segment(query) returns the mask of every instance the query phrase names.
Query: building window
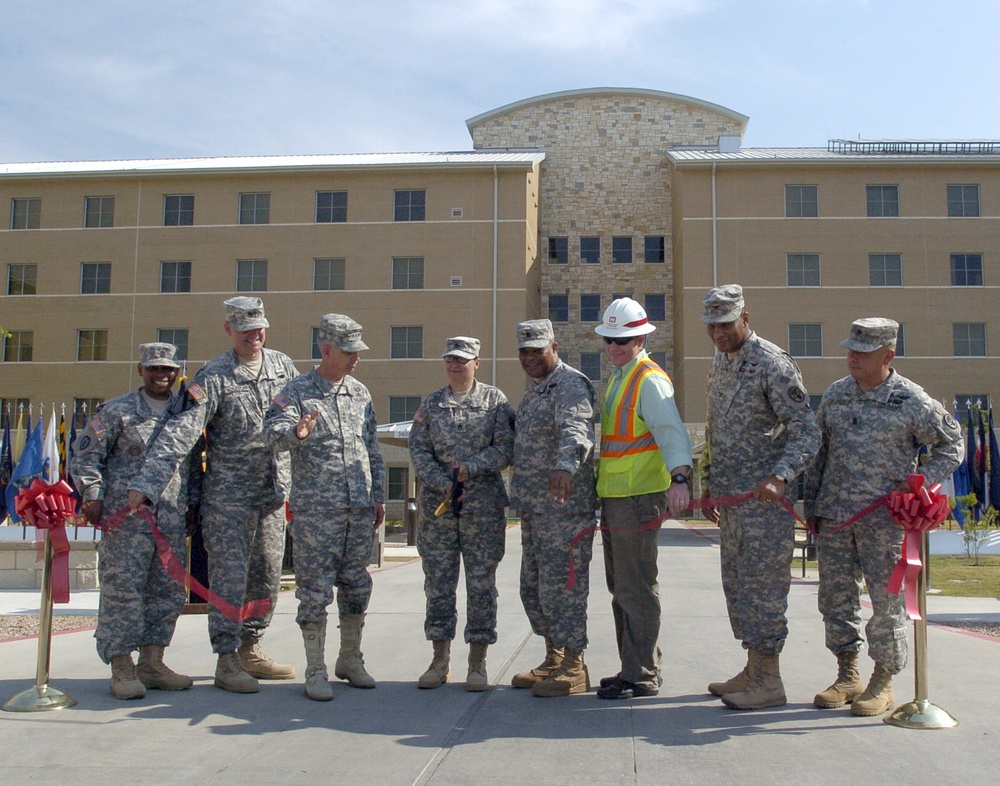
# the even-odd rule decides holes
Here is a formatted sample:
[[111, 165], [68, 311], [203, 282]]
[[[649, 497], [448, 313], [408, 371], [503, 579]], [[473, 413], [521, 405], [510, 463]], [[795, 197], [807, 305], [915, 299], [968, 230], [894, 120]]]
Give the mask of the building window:
[[581, 264], [599, 264], [601, 253], [601, 237], [589, 236], [580, 238], [580, 260]]
[[644, 263], [665, 263], [665, 240], [664, 236], [648, 236], [644, 238]]
[[818, 217], [818, 187], [813, 185], [785, 185], [785, 217]]
[[947, 192], [948, 217], [976, 217], [980, 216], [979, 193], [979, 185], [947, 185]]
[[791, 323], [788, 328], [789, 342], [789, 354], [795, 357], [821, 357], [823, 353], [822, 342], [822, 325], [818, 323]]
[[323, 191], [316, 194], [316, 223], [342, 223], [347, 221], [347, 191]]
[[84, 398], [74, 398], [74, 417], [77, 428], [84, 428], [89, 418], [96, 414], [106, 399], [98, 397], [88, 397]]
[[983, 286], [983, 267], [981, 254], [954, 254], [950, 255], [951, 286]]
[[164, 215], [163, 220], [164, 226], [193, 226], [194, 200], [194, 195], [164, 195]]
[[386, 467], [386, 501], [401, 502], [405, 500], [406, 496], [406, 487], [407, 469], [404, 467]]
[[654, 322], [662, 322], [666, 321], [665, 299], [665, 294], [656, 293], [652, 294], [646, 294], [644, 300], [644, 307], [649, 321]]
[[959, 357], [985, 357], [987, 353], [986, 348], [986, 323], [953, 323], [954, 356]]
[[7, 295], [32, 295], [36, 294], [37, 271], [37, 265], [33, 264], [8, 264], [8, 272]]
[[897, 336], [895, 350], [896, 357], [905, 357], [905, 332], [903, 323], [898, 323]]
[[319, 338], [320, 328], [314, 326], [311, 330], [311, 351], [310, 358], [314, 360], [322, 360], [322, 353]]
[[902, 286], [901, 264], [901, 254], [869, 254], [869, 282], [872, 287], [897, 287]]
[[157, 341], [172, 344], [177, 348], [175, 359], [179, 361], [188, 360], [189, 338], [189, 331], [185, 328], [160, 328], [157, 332]]
[[239, 223], [243, 225], [261, 225], [270, 223], [270, 194], [266, 192], [258, 193], [244, 193], [239, 195]]
[[33, 331], [25, 331], [11, 330], [7, 336], [3, 338], [3, 362], [27, 362], [33, 360]]
[[41, 198], [13, 198], [11, 202], [11, 222], [10, 226], [12, 230], [25, 229], [40, 229]]
[[898, 185], [870, 185], [866, 187], [867, 199], [867, 217], [899, 217]]
[[160, 293], [187, 293], [191, 291], [191, 261], [161, 261], [161, 270]]
[[601, 294], [580, 294], [580, 322], [600, 322], [602, 318], [601, 307]]
[[422, 326], [395, 326], [391, 328], [390, 343], [390, 359], [413, 359], [422, 357], [423, 330]]
[[550, 294], [548, 297], [548, 319], [553, 322], [569, 322], [569, 296], [565, 294]]
[[346, 260], [342, 258], [315, 258], [314, 263], [314, 271], [313, 290], [319, 291], [345, 290], [346, 268]]
[[77, 360], [82, 361], [107, 361], [108, 330], [78, 330], [78, 349]]
[[579, 370], [589, 379], [593, 381], [600, 381], [602, 378], [602, 353], [598, 352], [584, 352], [580, 354], [580, 365]]
[[421, 396], [389, 396], [389, 423], [399, 423], [412, 420], [421, 402]]
[[398, 290], [415, 289], [424, 289], [424, 257], [393, 257], [392, 262], [392, 289]]
[[267, 291], [268, 260], [237, 260], [237, 274], [236, 287], [237, 291]]
[[548, 240], [548, 262], [551, 264], [566, 264], [568, 261], [568, 237], [550, 237]]
[[425, 190], [395, 190], [394, 195], [394, 221], [400, 222], [409, 221], [425, 221]]
[[114, 215], [115, 197], [85, 197], [85, 227], [90, 228], [104, 228], [113, 227], [114, 219]]
[[667, 371], [666, 361], [666, 351], [656, 351], [648, 353], [651, 360], [659, 366], [662, 370]]
[[787, 286], [792, 287], [817, 287], [821, 285], [820, 272], [820, 254], [786, 254]]
[[632, 237], [628, 236], [616, 236], [612, 238], [612, 263], [623, 264], [629, 264], [633, 262], [632, 251]]
[[81, 263], [81, 294], [105, 294], [110, 293], [111, 263]]

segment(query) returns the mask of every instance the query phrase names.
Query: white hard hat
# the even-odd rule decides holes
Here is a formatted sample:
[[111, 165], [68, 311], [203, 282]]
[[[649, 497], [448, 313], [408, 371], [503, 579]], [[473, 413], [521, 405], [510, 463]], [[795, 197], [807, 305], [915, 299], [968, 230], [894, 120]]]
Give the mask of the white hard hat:
[[613, 301], [604, 312], [602, 324], [596, 327], [595, 331], [598, 335], [610, 337], [626, 337], [644, 335], [653, 332], [656, 328], [648, 319], [645, 309], [637, 302], [626, 296]]

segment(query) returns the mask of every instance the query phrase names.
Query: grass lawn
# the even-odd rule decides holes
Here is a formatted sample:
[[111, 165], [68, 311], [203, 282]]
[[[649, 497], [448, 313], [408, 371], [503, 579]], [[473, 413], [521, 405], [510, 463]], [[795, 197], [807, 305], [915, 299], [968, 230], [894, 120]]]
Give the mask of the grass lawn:
[[979, 565], [973, 565], [968, 556], [931, 556], [929, 569], [931, 589], [940, 590], [940, 595], [960, 597], [1000, 597], [1000, 555], [979, 555]]

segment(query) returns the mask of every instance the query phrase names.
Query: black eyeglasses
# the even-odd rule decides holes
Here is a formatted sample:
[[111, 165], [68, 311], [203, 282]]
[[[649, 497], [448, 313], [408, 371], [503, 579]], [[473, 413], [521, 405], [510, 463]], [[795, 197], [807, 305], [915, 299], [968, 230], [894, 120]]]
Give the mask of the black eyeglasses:
[[459, 364], [463, 366], [472, 361], [468, 358], [462, 358], [455, 356], [445, 356], [444, 361], [447, 363]]
[[625, 346], [634, 341], [635, 337], [604, 337], [604, 342], [609, 345], [614, 344], [618, 346]]

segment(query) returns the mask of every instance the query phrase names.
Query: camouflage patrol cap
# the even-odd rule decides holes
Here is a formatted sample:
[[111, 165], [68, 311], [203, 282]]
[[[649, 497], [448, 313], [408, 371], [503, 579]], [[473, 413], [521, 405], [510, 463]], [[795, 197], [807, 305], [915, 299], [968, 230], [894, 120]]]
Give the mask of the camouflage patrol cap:
[[547, 319], [537, 319], [522, 322], [517, 325], [516, 332], [518, 343], [518, 349], [533, 348], [544, 348], [554, 341], [554, 333], [551, 321]]
[[840, 346], [857, 352], [866, 353], [871, 352], [883, 347], [895, 347], [898, 333], [898, 323], [892, 319], [876, 317], [858, 319], [852, 323], [850, 335], [846, 340], [840, 342]]
[[476, 338], [464, 336], [458, 336], [456, 337], [448, 338], [446, 344], [446, 349], [442, 356], [443, 357], [453, 356], [469, 360], [479, 358], [481, 342]]
[[154, 342], [150, 343], [141, 344], [139, 348], [140, 356], [139, 363], [146, 367], [159, 367], [180, 368], [180, 365], [176, 362], [175, 358], [177, 351], [177, 347], [172, 344], [163, 342]]
[[729, 323], [738, 319], [745, 309], [745, 305], [742, 286], [737, 284], [730, 284], [715, 287], [710, 289], [703, 301], [704, 309], [701, 319], [702, 323], [709, 324]]
[[331, 313], [323, 316], [317, 335], [317, 342], [333, 344], [345, 352], [357, 352], [370, 349], [361, 339], [362, 326], [347, 315]]
[[262, 299], [254, 297], [238, 296], [224, 301], [227, 314], [227, 321], [233, 329], [239, 332], [244, 332], [269, 327], [269, 323], [265, 317]]

